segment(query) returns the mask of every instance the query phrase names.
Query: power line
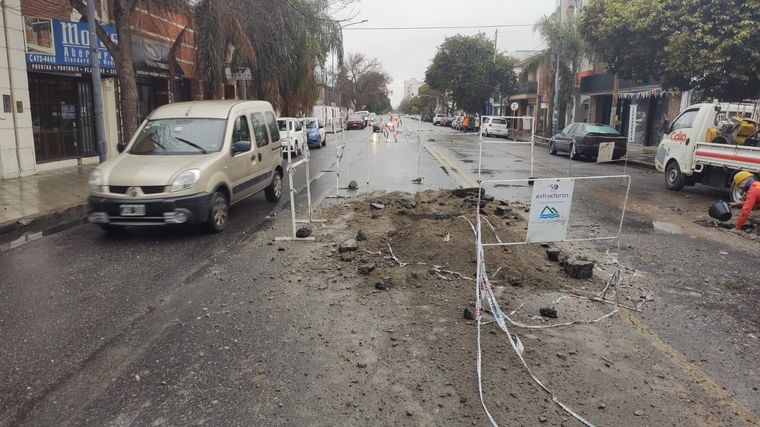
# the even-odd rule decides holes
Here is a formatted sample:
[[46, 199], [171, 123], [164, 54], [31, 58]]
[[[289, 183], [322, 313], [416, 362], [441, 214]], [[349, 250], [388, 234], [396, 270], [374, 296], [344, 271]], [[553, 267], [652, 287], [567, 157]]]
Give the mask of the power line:
[[427, 30], [450, 29], [477, 29], [498, 28], [521, 27], [532, 27], [536, 24], [505, 24], [501, 25], [484, 25], [462, 26], [437, 26], [403, 27], [353, 27], [344, 29], [344, 31], [377, 30]]

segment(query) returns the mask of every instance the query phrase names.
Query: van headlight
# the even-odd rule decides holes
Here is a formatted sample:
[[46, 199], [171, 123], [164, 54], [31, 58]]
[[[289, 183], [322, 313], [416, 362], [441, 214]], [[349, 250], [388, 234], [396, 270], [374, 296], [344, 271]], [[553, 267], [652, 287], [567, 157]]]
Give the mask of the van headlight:
[[104, 185], [103, 175], [99, 170], [95, 169], [90, 173], [88, 181], [89, 187], [92, 192], [102, 192], [102, 188]]
[[183, 172], [177, 176], [171, 186], [171, 192], [177, 192], [189, 189], [193, 187], [198, 181], [200, 177], [200, 169], [194, 169]]

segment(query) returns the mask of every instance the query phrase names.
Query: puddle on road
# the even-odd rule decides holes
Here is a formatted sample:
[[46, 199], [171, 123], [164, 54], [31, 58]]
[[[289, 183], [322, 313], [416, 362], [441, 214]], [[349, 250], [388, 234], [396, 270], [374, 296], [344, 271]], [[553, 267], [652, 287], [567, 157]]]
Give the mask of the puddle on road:
[[671, 234], [683, 234], [683, 230], [681, 226], [673, 223], [653, 221], [652, 223], [655, 230], [665, 232]]

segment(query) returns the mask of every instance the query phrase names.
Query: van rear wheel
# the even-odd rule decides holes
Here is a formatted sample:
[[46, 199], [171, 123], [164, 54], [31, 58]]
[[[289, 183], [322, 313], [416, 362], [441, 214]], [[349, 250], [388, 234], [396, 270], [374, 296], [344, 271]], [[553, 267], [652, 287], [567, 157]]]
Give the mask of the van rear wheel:
[[676, 161], [671, 161], [667, 166], [665, 171], [666, 183], [668, 189], [675, 191], [681, 190], [683, 188], [684, 184], [683, 176], [679, 166]]
[[275, 203], [279, 201], [282, 195], [283, 180], [282, 179], [282, 173], [280, 170], [276, 170], [272, 179], [272, 181], [265, 191], [265, 195], [268, 201], [272, 203]]

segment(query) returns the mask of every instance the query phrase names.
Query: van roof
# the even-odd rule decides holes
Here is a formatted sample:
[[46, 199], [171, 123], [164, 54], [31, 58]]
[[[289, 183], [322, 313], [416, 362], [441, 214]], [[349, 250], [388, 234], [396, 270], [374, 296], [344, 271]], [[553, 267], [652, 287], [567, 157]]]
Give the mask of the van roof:
[[165, 105], [158, 108], [152, 112], [149, 118], [154, 119], [179, 118], [185, 117], [204, 118], [213, 118], [226, 119], [234, 109], [243, 108], [252, 108], [264, 110], [273, 110], [270, 102], [262, 101], [228, 100], [205, 100], [201, 101], [180, 102]]

